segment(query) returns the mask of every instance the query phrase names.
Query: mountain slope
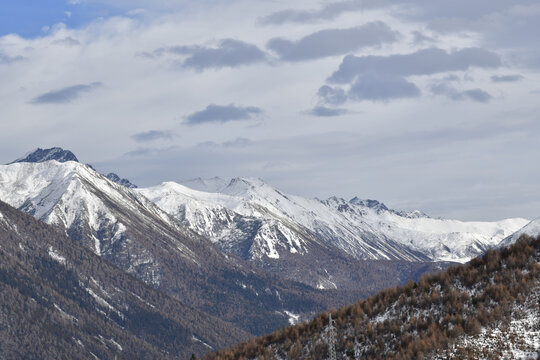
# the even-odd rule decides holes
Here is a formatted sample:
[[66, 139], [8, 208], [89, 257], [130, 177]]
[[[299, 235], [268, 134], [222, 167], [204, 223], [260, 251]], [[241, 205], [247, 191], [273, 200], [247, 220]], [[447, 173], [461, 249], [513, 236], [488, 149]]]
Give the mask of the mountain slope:
[[[191, 229], [212, 241], [227, 253], [239, 256], [266, 271], [322, 289], [342, 289], [353, 290], [362, 289], [364, 295], [373, 293], [385, 287], [400, 284], [411, 278], [416, 279], [422, 272], [448, 266], [446, 264], [433, 264], [420, 255], [416, 254], [417, 261], [389, 260], [378, 261], [366, 260], [361, 261], [330, 243], [321, 240], [311, 231], [286, 218], [279, 219], [253, 215], [242, 215], [230, 209], [241, 203], [241, 199], [222, 194], [200, 192], [172, 182], [167, 182], [153, 188], [137, 190], [142, 194]], [[407, 248], [401, 252], [407, 254]]]
[[[445, 272], [424, 277], [417, 283], [410, 282], [405, 286], [386, 290], [373, 297], [360, 301], [353, 305], [331, 312], [335, 323], [335, 347], [339, 359], [452, 359], [537, 358], [540, 352], [540, 238], [524, 237], [509, 248], [488, 251], [483, 257], [474, 259], [470, 263], [451, 268]], [[293, 359], [324, 359], [328, 358], [329, 326], [329, 313], [324, 313], [309, 322], [277, 331], [267, 336], [255, 339], [230, 349], [207, 355], [204, 359], [253, 359], [258, 358]]]
[[504, 239], [500, 244], [500, 246], [508, 246], [514, 243], [523, 235], [535, 237], [536, 236], [540, 236], [540, 219], [535, 219], [520, 229], [510, 236]]
[[[389, 209], [383, 204], [373, 200], [362, 200], [355, 198], [349, 201], [334, 197], [325, 200], [311, 199], [285, 194], [258, 179], [235, 178], [217, 193], [207, 193], [193, 190], [174, 183], [166, 183], [140, 191], [169, 213], [186, 222], [194, 231], [242, 245], [243, 249], [248, 249], [250, 258], [263, 257], [277, 259], [285, 253], [305, 254], [304, 245], [311, 240], [333, 246], [360, 260], [450, 261], [465, 262], [492, 247], [527, 223], [526, 219], [509, 219], [498, 222], [466, 222], [430, 218], [418, 211], [407, 213]], [[259, 219], [264, 223], [255, 235], [250, 234], [251, 228], [243, 232], [244, 225], [234, 223], [235, 216], [227, 209], [245, 217]], [[205, 180], [199, 179], [189, 184], [199, 185]], [[228, 214], [225, 222], [223, 216], [215, 213]], [[225, 231], [230, 228], [235, 230], [230, 234]], [[208, 229], [217, 230], [209, 234]]]
[[3, 358], [57, 358], [85, 359], [93, 357], [126, 359], [135, 358], [186, 358], [192, 353], [200, 354], [211, 348], [217, 349], [245, 338], [249, 335], [229, 324], [188, 307], [142, 283], [76, 243], [57, 230], [5, 204], [0, 202], [0, 295], [1, 299], [0, 314], [0, 347]]
[[330, 296], [299, 283], [283, 280], [257, 269], [238, 258], [224, 253], [213, 245], [209, 240], [194, 233], [137, 192], [112, 182], [87, 166], [73, 161], [62, 163], [53, 160], [41, 163], [17, 163], [0, 167], [0, 199], [40, 220], [65, 230], [70, 237], [123, 270], [190, 306], [235, 324], [252, 334], [261, 334], [286, 325], [290, 322], [287, 312], [306, 317], [329, 306], [346, 303], [359, 296], [370, 294], [366, 290], [360, 289], [337, 293]]
[[357, 198], [348, 201], [334, 197], [327, 200], [309, 199], [285, 194], [257, 179], [233, 179], [225, 187], [223, 179], [194, 179], [188, 184], [205, 189], [219, 189], [220, 193], [198, 191], [173, 182], [167, 182], [154, 187], [137, 190], [142, 194], [193, 231], [209, 239], [226, 253], [236, 255], [266, 271], [322, 289], [363, 289], [371, 293], [386, 287], [400, 284], [409, 279], [416, 279], [424, 271], [443, 269], [451, 262], [464, 262], [496, 245], [504, 238], [528, 222], [523, 219], [510, 219], [499, 222], [464, 222], [452, 220], [433, 219], [418, 211], [409, 213], [392, 210], [375, 200], [361, 200]]

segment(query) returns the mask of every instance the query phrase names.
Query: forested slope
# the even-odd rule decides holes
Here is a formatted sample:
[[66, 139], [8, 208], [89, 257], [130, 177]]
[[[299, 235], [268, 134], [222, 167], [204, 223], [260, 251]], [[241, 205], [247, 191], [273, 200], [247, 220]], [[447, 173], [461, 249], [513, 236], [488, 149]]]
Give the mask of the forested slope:
[[[336, 329], [336, 348], [339, 359], [462, 359], [537, 358], [540, 347], [540, 238], [523, 237], [508, 249], [492, 250], [464, 265], [452, 267], [445, 272], [424, 276], [417, 282], [410, 282], [404, 286], [385, 290], [374, 296], [341, 309], [332, 311]], [[267, 336], [254, 339], [230, 349], [207, 355], [204, 359], [327, 359], [329, 313], [324, 313], [309, 322], [277, 331]]]

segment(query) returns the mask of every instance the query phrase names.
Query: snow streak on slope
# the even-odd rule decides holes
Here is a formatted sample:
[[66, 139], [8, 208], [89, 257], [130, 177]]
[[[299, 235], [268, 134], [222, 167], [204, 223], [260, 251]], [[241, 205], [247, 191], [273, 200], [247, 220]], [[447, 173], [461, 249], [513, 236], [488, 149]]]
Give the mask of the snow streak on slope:
[[[311, 199], [285, 194], [258, 179], [235, 178], [218, 193], [196, 191], [174, 183], [167, 183], [140, 191], [168, 213], [185, 222], [194, 230], [216, 241], [228, 243], [228, 248], [242, 243], [250, 248], [250, 253], [277, 259], [285, 249], [291, 253], [304, 253], [307, 238], [334, 246], [359, 259], [426, 261], [451, 261], [464, 262], [494, 246], [528, 222], [524, 219], [510, 219], [497, 222], [466, 222], [431, 218], [420, 212], [397, 212], [374, 200], [362, 200], [355, 198], [349, 201], [335, 197], [325, 200]], [[264, 222], [263, 228], [259, 228], [255, 235], [246, 233], [246, 227], [237, 225], [238, 219], [258, 219]], [[204, 179], [197, 179], [196, 184], [206, 183]]]

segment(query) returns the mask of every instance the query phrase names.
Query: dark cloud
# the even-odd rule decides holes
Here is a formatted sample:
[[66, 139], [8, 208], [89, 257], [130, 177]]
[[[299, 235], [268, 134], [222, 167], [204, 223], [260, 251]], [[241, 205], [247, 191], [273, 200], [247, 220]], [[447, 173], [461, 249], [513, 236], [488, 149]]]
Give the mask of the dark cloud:
[[482, 103], [486, 103], [490, 101], [492, 97], [489, 93], [481, 89], [458, 90], [453, 87], [443, 83], [431, 86], [431, 91], [437, 95], [443, 95], [455, 101], [469, 100]]
[[66, 37], [66, 38], [53, 41], [52, 44], [59, 45], [63, 45], [68, 47], [79, 46], [80, 44], [80, 42], [76, 39], [70, 37]]
[[171, 132], [167, 131], [163, 131], [151, 130], [150, 131], [138, 133], [132, 136], [133, 139], [138, 142], [146, 142], [163, 139], [167, 140], [171, 140], [172, 136]]
[[494, 75], [490, 77], [492, 81], [497, 83], [500, 82], [516, 82], [522, 80], [524, 77], [521, 75], [503, 75], [497, 76], [499, 75]]
[[337, 105], [342, 104], [347, 101], [347, 96], [345, 92], [342, 88], [327, 86], [329, 85], [325, 85], [318, 89], [317, 94], [322, 100], [325, 104]]
[[310, 109], [309, 114], [314, 116], [321, 117], [333, 117], [343, 115], [348, 113], [349, 112], [347, 109], [341, 108], [331, 108], [323, 106], [316, 106], [311, 111]]
[[383, 5], [386, 1], [382, 0], [367, 0], [357, 1], [341, 1], [328, 4], [319, 9], [307, 10], [288, 9], [276, 12], [259, 19], [259, 23], [263, 25], [277, 25], [289, 22], [305, 23], [323, 20], [331, 20], [336, 18], [342, 14], [349, 11], [358, 11]]
[[43, 94], [35, 98], [31, 102], [34, 104], [62, 104], [69, 103], [75, 100], [80, 97], [84, 93], [88, 93], [103, 85], [99, 82], [95, 82], [90, 84], [82, 84], [66, 87], [59, 90], [54, 90]]
[[196, 125], [208, 123], [223, 123], [233, 121], [250, 120], [263, 112], [260, 108], [251, 106], [249, 107], [245, 107], [237, 106], [232, 104], [223, 106], [211, 104], [206, 107], [206, 109], [196, 112], [188, 116], [187, 119], [186, 124], [191, 125]]
[[387, 101], [402, 98], [410, 98], [419, 97], [421, 93], [417, 86], [400, 76], [392, 74], [370, 72], [357, 76], [348, 93], [348, 98], [352, 100], [361, 101], [361, 100], [378, 101]]
[[232, 39], [223, 39], [214, 47], [208, 47], [196, 45], [166, 47], [157, 49], [151, 53], [141, 53], [142, 56], [151, 58], [169, 54], [187, 56], [181, 63], [181, 67], [192, 68], [201, 71], [210, 68], [235, 67], [257, 63], [266, 61], [266, 54], [255, 45]]
[[344, 58], [338, 70], [330, 77], [329, 81], [336, 83], [347, 83], [352, 81], [357, 75], [368, 72], [372, 72], [392, 74], [399, 76], [422, 75], [427, 75], [450, 71], [466, 70], [471, 67], [494, 68], [501, 66], [501, 61], [498, 55], [492, 52], [479, 48], [467, 48], [448, 53], [442, 49], [434, 48], [430, 48], [417, 51], [414, 53], [403, 55], [375, 56], [364, 56], [360, 57], [349, 55]]
[[271, 39], [268, 43], [267, 47], [275, 52], [280, 56], [281, 60], [288, 61], [298, 61], [314, 59], [330, 56], [339, 55], [351, 52], [367, 46], [375, 46], [396, 41], [398, 37], [398, 33], [394, 31], [386, 24], [380, 21], [370, 23], [356, 27], [344, 29], [330, 29], [319, 31], [295, 41], [291, 41], [280, 38]]

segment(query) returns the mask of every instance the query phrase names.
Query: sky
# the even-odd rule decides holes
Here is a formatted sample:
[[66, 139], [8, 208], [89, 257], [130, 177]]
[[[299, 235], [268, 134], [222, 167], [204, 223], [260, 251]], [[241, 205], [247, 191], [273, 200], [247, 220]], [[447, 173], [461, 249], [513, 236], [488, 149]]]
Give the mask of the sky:
[[393, 208], [403, 210], [419, 209], [432, 216], [468, 220], [496, 220], [511, 217], [540, 218], [540, 44], [540, 4], [535, 0], [478, 0], [474, 1], [402, 0], [285, 1], [281, 0], [3, 0], [0, 5], [0, 163], [7, 163], [36, 148], [59, 146], [74, 152], [80, 160], [103, 172], [113, 171], [143, 187], [200, 177], [258, 177], [287, 193], [322, 198], [332, 196], [376, 199]]

